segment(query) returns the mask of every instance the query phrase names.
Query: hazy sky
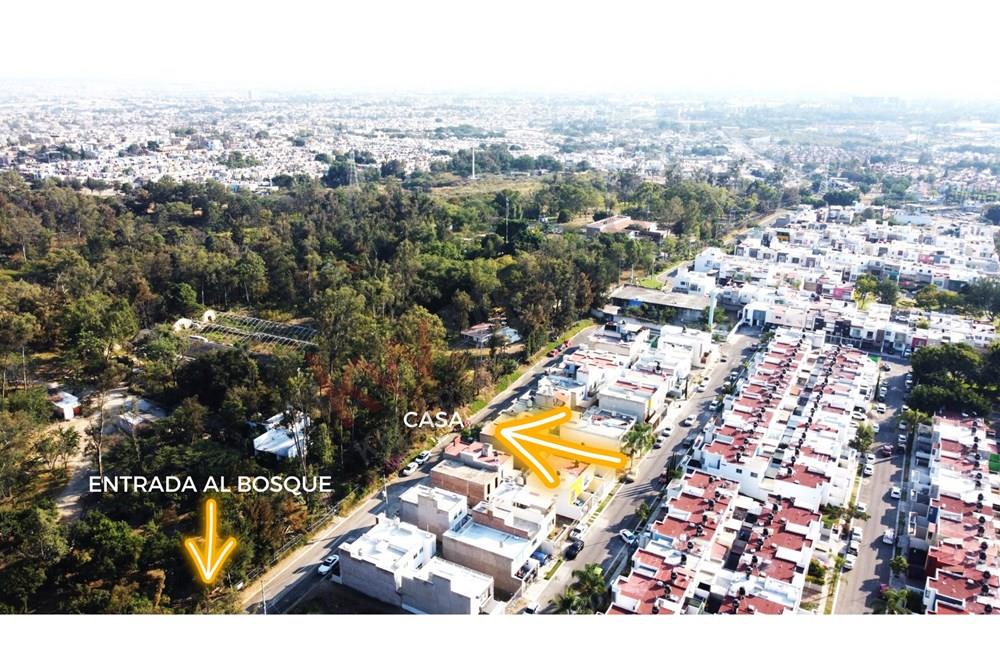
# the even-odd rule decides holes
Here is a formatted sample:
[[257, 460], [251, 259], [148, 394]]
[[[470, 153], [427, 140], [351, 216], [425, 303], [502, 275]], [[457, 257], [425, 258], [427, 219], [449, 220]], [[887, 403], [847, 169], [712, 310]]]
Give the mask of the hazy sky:
[[480, 91], [668, 93], [711, 92], [747, 94], [865, 94], [1000, 100], [1000, 61], [995, 36], [1000, 10], [994, 2], [950, 0], [931, 3], [872, 0], [770, 1], [615, 0], [559, 2], [543, 0], [370, 0], [363, 2], [280, 0], [231, 2], [227, 0], [35, 0], [31, 2], [5, 2], [0, 47], [0, 79], [45, 79], [122, 82], [130, 86], [190, 85], [199, 89], [322, 92], [358, 90], [391, 91]]

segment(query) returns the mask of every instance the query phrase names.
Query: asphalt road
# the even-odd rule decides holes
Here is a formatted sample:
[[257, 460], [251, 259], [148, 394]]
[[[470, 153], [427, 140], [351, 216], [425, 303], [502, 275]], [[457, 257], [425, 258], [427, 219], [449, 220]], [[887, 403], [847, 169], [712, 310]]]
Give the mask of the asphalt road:
[[[391, 478], [387, 481], [388, 509], [381, 489], [359, 505], [346, 517], [334, 519], [332, 523], [324, 527], [309, 541], [281, 560], [259, 580], [252, 583], [243, 592], [242, 605], [248, 612], [259, 613], [263, 608], [262, 602], [266, 599], [267, 613], [287, 613], [300, 601], [308, 597], [322, 579], [315, 571], [322, 559], [337, 549], [342, 542], [354, 540], [376, 523], [376, 517], [387, 513], [391, 516], [398, 514], [400, 503], [399, 498], [409, 488], [426, 480], [430, 469], [440, 461], [440, 453], [444, 445], [453, 439], [454, 434], [448, 434], [441, 437], [432, 451], [432, 457], [420, 470], [408, 477]], [[496, 413], [511, 404], [521, 388], [530, 383], [543, 368], [558, 361], [554, 358], [542, 357], [520, 378], [499, 394], [485, 407], [470, 418], [468, 424], [480, 423], [493, 418]], [[571, 339], [571, 345], [579, 345], [597, 326], [583, 330]]]
[[[728, 363], [719, 363], [710, 370], [709, 381], [706, 391], [696, 393], [687, 400], [676, 403], [660, 425], [674, 424], [674, 431], [663, 448], [652, 450], [636, 467], [635, 482], [623, 485], [583, 536], [585, 545], [576, 559], [564, 562], [549, 581], [537, 600], [539, 609], [553, 611], [552, 603], [572, 581], [572, 571], [590, 563], [599, 563], [606, 569], [611, 566], [618, 553], [628, 547], [618, 534], [621, 529], [636, 529], [638, 521], [634, 513], [644, 499], [651, 504], [662, 487], [658, 479], [672, 454], [680, 452], [680, 444], [689, 433], [700, 430], [709, 417], [709, 403], [718, 396], [717, 391], [724, 383], [728, 373], [752, 353], [749, 347], [758, 339], [738, 332], [731, 343], [722, 345], [723, 353], [728, 355]], [[691, 414], [699, 416], [697, 423], [689, 428], [681, 427], [680, 422]]]
[[[888, 583], [891, 571], [889, 564], [894, 555], [893, 547], [883, 542], [884, 530], [896, 527], [899, 501], [889, 497], [892, 485], [902, 486], [902, 467], [904, 454], [895, 453], [887, 458], [876, 452], [881, 445], [895, 446], [898, 433], [895, 419], [904, 400], [905, 373], [910, 369], [910, 365], [889, 361], [891, 370], [883, 374], [883, 381], [888, 383], [887, 412], [875, 419], [881, 429], [876, 433], [873, 449], [876, 457], [873, 476], [863, 479], [857, 500], [867, 504], [869, 519], [862, 524], [863, 536], [855, 567], [841, 576], [834, 612], [838, 614], [859, 614], [870, 613], [881, 583]], [[854, 525], [861, 523], [856, 519]]]

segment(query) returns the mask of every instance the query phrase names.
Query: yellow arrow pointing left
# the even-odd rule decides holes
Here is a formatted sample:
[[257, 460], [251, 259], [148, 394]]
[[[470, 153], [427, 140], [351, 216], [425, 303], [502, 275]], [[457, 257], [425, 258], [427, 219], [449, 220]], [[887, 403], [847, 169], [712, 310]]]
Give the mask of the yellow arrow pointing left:
[[543, 457], [539, 455], [543, 452], [568, 459], [598, 464], [614, 468], [623, 468], [628, 464], [628, 458], [621, 453], [590, 447], [558, 438], [550, 433], [551, 428], [568, 421], [571, 417], [571, 412], [568, 408], [562, 407], [525, 417], [497, 424], [496, 435], [507, 449], [539, 476], [544, 485], [550, 488], [558, 488], [559, 480], [556, 469]]
[[[232, 537], [227, 538], [217, 549], [218, 537], [216, 531], [217, 506], [215, 499], [207, 499], [204, 508], [204, 535], [199, 538], [187, 538], [184, 542], [186, 549], [192, 558], [199, 575], [205, 584], [212, 584], [220, 572], [223, 565], [235, 548], [238, 542]], [[203, 542], [203, 548], [198, 543]]]

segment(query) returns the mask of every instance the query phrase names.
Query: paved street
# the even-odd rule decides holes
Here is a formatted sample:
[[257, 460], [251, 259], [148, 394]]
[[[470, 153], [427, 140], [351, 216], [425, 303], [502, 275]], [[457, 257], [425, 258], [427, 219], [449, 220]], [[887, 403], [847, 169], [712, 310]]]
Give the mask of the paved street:
[[[324, 527], [308, 542], [284, 558], [259, 580], [252, 583], [243, 593], [243, 607], [249, 611], [260, 612], [262, 598], [267, 600], [267, 613], [285, 613], [308, 595], [321, 579], [316, 573], [316, 569], [323, 558], [336, 549], [342, 542], [354, 540], [375, 523], [377, 515], [387, 513], [384, 497], [380, 491], [352, 511], [347, 517], [334, 519], [332, 523]], [[556, 358], [542, 357], [520, 378], [469, 419], [469, 425], [491, 420], [497, 412], [509, 406], [521, 388], [530, 383], [544, 367], [556, 363]], [[434, 448], [431, 460], [412, 476], [388, 480], [389, 516], [399, 511], [399, 497], [410, 487], [421, 482], [427, 477], [427, 473], [440, 459], [440, 452], [444, 445], [453, 439], [453, 433], [441, 437]], [[596, 327], [589, 327], [574, 336], [570, 341], [573, 346], [587, 338]]]
[[[653, 450], [637, 465], [636, 482], [621, 486], [619, 491], [584, 535], [585, 546], [576, 559], [564, 562], [544, 587], [537, 599], [540, 609], [551, 611], [550, 605], [572, 580], [572, 570], [581, 568], [588, 563], [599, 562], [605, 569], [611, 565], [619, 551], [627, 547], [617, 534], [622, 528], [635, 529], [638, 522], [634, 513], [644, 498], [651, 504], [661, 487], [658, 479], [669, 459], [689, 432], [698, 431], [708, 418], [708, 405], [717, 395], [716, 390], [724, 384], [726, 376], [750, 354], [749, 346], [756, 342], [757, 338], [738, 332], [731, 343], [723, 345], [723, 352], [728, 354], [728, 362], [718, 364], [710, 370], [710, 379], [706, 391], [694, 394], [689, 400], [678, 403], [662, 421], [662, 425], [674, 424], [674, 433], [663, 448]], [[680, 422], [691, 413], [699, 416], [698, 424], [690, 428], [681, 427]]]
[[889, 360], [891, 370], [882, 375], [889, 388], [886, 401], [887, 413], [878, 416], [879, 432], [875, 434], [874, 452], [876, 457], [873, 476], [863, 479], [858, 500], [866, 504], [870, 518], [862, 524], [863, 534], [862, 545], [854, 569], [844, 573], [840, 581], [835, 608], [836, 614], [869, 614], [881, 583], [888, 583], [890, 576], [889, 564], [893, 556], [893, 547], [882, 542], [885, 529], [896, 527], [898, 502], [890, 497], [890, 486], [902, 484], [903, 454], [894, 454], [890, 457], [883, 457], [877, 451], [881, 445], [895, 446], [898, 432], [895, 418], [903, 402], [905, 375], [910, 365]]

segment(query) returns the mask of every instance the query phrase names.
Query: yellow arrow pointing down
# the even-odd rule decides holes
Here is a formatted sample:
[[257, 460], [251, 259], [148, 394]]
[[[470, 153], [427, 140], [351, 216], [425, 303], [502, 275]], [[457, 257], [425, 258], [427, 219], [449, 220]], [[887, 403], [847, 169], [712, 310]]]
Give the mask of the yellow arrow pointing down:
[[[227, 538], [216, 552], [216, 543], [218, 539], [216, 532], [217, 505], [215, 499], [207, 499], [204, 508], [204, 535], [199, 538], [187, 538], [184, 543], [187, 550], [192, 558], [199, 575], [205, 584], [213, 584], [224, 564], [238, 544], [234, 537]], [[204, 542], [204, 550], [199, 546], [199, 542]]]
[[620, 453], [590, 447], [560, 439], [549, 432], [552, 428], [568, 421], [571, 417], [571, 412], [568, 408], [562, 407], [497, 424], [497, 436], [510, 452], [537, 474], [545, 486], [553, 489], [559, 486], [558, 472], [543, 458], [538, 455], [544, 452], [557, 455], [563, 458], [619, 468], [626, 467], [629, 458]]

